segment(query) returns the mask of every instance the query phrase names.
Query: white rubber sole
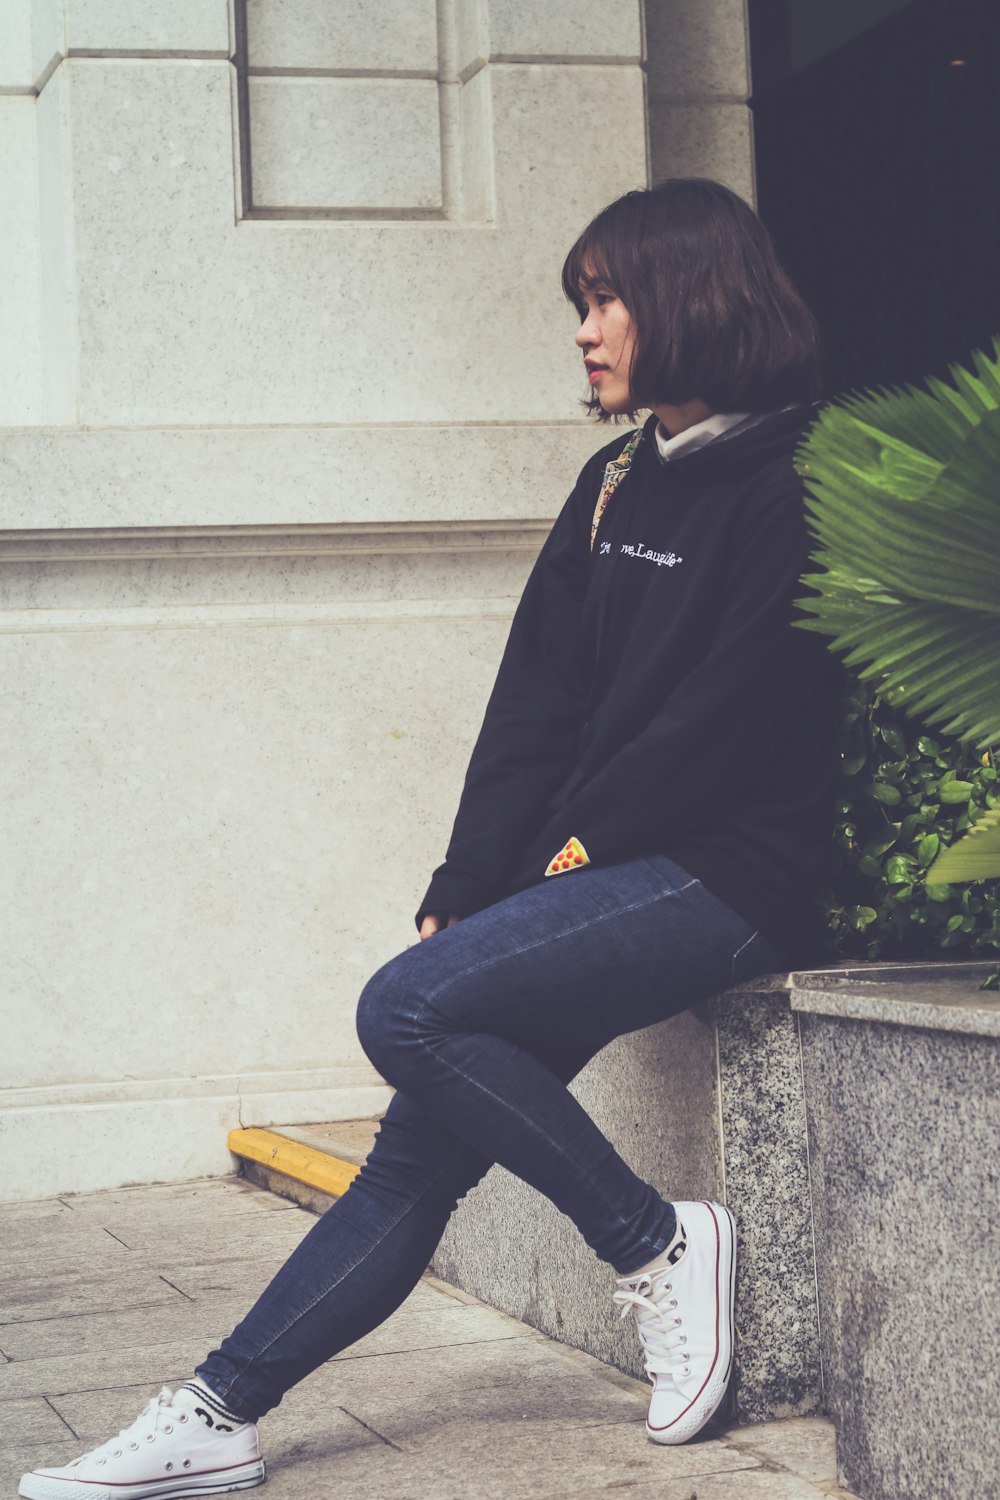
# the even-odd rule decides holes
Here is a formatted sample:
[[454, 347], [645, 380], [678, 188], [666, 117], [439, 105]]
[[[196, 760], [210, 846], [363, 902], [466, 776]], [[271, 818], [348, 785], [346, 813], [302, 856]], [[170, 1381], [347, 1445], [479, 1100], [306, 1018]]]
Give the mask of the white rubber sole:
[[734, 1357], [734, 1336], [736, 1237], [733, 1217], [726, 1207], [716, 1203], [704, 1202], [718, 1229], [718, 1254], [716, 1268], [716, 1294], [718, 1299], [720, 1332], [718, 1356], [716, 1365], [701, 1395], [682, 1416], [666, 1427], [656, 1428], [650, 1426], [647, 1418], [645, 1429], [649, 1440], [660, 1445], [680, 1445], [694, 1437], [715, 1414], [724, 1399], [732, 1373]]
[[23, 1475], [18, 1491], [21, 1500], [186, 1500], [190, 1497], [214, 1495], [248, 1489], [260, 1485], [266, 1478], [264, 1459], [258, 1459], [225, 1471], [224, 1479], [220, 1474], [200, 1474], [134, 1484], [105, 1484], [31, 1473]]

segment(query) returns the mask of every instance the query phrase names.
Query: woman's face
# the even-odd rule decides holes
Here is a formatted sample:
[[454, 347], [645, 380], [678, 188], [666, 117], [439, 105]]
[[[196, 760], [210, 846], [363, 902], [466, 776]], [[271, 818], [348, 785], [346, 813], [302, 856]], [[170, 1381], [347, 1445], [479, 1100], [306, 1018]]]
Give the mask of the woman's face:
[[630, 411], [634, 407], [629, 386], [629, 375], [634, 345], [634, 335], [630, 316], [624, 305], [611, 289], [598, 284], [594, 289], [581, 291], [581, 299], [586, 311], [574, 341], [582, 351], [590, 383], [603, 410], [612, 414]]

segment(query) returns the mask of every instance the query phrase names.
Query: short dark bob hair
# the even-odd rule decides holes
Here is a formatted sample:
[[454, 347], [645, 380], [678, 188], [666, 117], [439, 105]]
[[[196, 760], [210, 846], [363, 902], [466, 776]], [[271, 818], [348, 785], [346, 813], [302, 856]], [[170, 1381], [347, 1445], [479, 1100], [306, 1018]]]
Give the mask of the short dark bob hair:
[[[630, 191], [602, 210], [585, 229], [567, 255], [562, 272], [563, 290], [583, 318], [587, 312], [580, 293], [602, 287], [618, 296], [630, 314], [636, 333], [629, 383], [635, 408], [681, 404], [700, 398], [717, 412], [761, 412], [822, 396], [818, 326], [778, 260], [770, 237], [752, 208], [735, 193], [714, 179], [670, 177], [652, 188]], [[584, 405], [601, 420], [609, 420], [595, 393]]]

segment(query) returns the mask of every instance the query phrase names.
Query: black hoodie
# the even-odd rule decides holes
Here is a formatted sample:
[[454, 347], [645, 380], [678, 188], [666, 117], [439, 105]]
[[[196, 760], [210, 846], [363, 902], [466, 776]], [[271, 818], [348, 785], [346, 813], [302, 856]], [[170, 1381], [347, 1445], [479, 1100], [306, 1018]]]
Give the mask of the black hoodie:
[[435, 872], [415, 919], [418, 930], [427, 912], [466, 916], [543, 879], [586, 879], [587, 863], [546, 876], [551, 861], [575, 837], [591, 865], [603, 866], [658, 851], [671, 857], [764, 934], [789, 968], [822, 961], [822, 921], [817, 899], [831, 852], [844, 669], [819, 634], [792, 628], [793, 600], [813, 592], [800, 577], [815, 568], [794, 449], [821, 406], [819, 402], [752, 417], [704, 445], [664, 462], [655, 445], [656, 416], [649, 418], [630, 468], [603, 512], [591, 552], [592, 518], [607, 466], [628, 441], [624, 433], [588, 460], [544, 544], [525, 585], [470, 762], [445, 861]]

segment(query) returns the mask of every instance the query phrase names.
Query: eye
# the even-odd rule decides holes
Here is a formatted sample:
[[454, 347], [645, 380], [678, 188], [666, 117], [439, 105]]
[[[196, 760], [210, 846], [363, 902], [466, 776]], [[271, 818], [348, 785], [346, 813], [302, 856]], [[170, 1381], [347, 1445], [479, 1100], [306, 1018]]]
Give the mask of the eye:
[[582, 300], [576, 304], [577, 310], [581, 323], [586, 321], [593, 308], [602, 309], [611, 302], [618, 300], [617, 294], [610, 290], [594, 288], [586, 292]]

